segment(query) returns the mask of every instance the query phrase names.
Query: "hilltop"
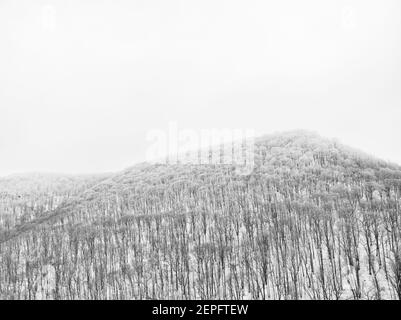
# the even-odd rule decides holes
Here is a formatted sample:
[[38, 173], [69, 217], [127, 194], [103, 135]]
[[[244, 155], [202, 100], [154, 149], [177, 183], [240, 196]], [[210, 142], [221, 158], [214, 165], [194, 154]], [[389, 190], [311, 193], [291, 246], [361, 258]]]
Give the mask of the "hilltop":
[[[259, 137], [256, 141], [253, 168], [246, 174], [238, 174], [238, 164], [138, 164], [119, 173], [88, 181], [84, 188], [73, 185], [64, 191], [70, 195], [56, 206], [25, 206], [7, 201], [7, 212], [19, 211], [30, 218], [12, 224], [0, 223], [0, 249], [3, 253], [0, 258], [0, 297], [8, 298], [91, 299], [194, 299], [342, 299], [401, 298], [401, 219], [400, 215], [401, 167], [381, 160], [310, 132], [296, 131]], [[33, 189], [30, 197], [36, 197]]]

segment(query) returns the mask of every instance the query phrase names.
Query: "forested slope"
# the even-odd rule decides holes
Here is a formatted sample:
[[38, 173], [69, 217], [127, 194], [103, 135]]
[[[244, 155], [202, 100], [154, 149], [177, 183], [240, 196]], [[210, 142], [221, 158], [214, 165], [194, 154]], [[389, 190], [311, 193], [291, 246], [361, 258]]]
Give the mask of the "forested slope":
[[208, 165], [182, 164], [175, 165], [141, 164], [91, 184], [50, 210], [36, 214], [26, 223], [4, 226], [0, 238], [0, 298], [9, 299], [244, 299], [401, 299], [401, 218], [400, 214], [401, 168], [307, 132], [291, 132], [263, 137], [257, 140], [255, 151], [255, 167], [251, 175], [238, 175], [235, 166], [212, 164]]
[[109, 174], [93, 175], [70, 175], [48, 174], [32, 173], [26, 174], [13, 175], [6, 177], [0, 178], [0, 242], [6, 232], [15, 232], [20, 227], [26, 226], [29, 222], [44, 218], [63, 203], [70, 202], [72, 198], [107, 178]]

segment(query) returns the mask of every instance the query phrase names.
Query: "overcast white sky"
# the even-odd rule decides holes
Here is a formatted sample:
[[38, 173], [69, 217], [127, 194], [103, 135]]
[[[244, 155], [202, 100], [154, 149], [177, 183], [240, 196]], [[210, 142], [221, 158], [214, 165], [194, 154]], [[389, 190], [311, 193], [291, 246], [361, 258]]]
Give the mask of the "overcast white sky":
[[289, 0], [274, 1], [258, 0], [133, 0], [129, 1], [69, 0], [0, 0], [0, 175], [26, 171], [89, 172], [116, 171], [143, 160], [149, 143], [146, 139], [147, 133], [154, 128], [166, 129], [170, 121], [176, 122], [180, 128], [252, 128], [259, 134], [300, 128], [317, 131], [324, 136], [339, 138], [342, 142], [378, 156], [401, 164], [401, 6], [400, 0], [355, 1]]

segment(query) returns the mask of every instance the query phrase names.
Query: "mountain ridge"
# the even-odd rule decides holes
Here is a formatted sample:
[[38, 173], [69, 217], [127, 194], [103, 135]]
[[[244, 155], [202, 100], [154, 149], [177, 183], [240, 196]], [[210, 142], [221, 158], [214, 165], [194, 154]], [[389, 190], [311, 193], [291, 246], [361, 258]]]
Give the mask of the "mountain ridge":
[[[18, 222], [0, 234], [0, 245], [7, 253], [10, 246], [34, 246], [36, 253], [27, 253], [29, 259], [42, 266], [51, 265], [66, 277], [79, 277], [84, 274], [92, 280], [81, 286], [86, 298], [107, 298], [108, 289], [90, 290], [97, 276], [112, 286], [113, 281], [101, 273], [99, 267], [107, 273], [117, 273], [119, 281], [128, 281], [130, 289], [123, 294], [127, 298], [139, 298], [149, 295], [154, 298], [256, 298], [343, 298], [368, 298], [370, 294], [384, 298], [401, 297], [401, 289], [397, 282], [401, 277], [401, 260], [398, 260], [401, 237], [400, 201], [401, 197], [401, 167], [356, 151], [337, 142], [309, 133], [292, 132], [256, 139], [254, 166], [250, 174], [238, 174], [236, 164], [138, 164], [97, 182], [49, 210], [35, 206], [19, 210], [30, 217]], [[174, 293], [162, 285], [166, 270], [172, 272], [174, 263], [179, 263], [179, 269], [184, 278], [168, 278], [176, 288]], [[59, 289], [57, 294], [42, 288], [42, 292], [54, 297], [78, 294], [74, 289]], [[246, 290], [235, 286], [231, 276], [240, 277], [248, 286]], [[204, 272], [213, 261], [215, 278], [209, 279]], [[116, 257], [112, 265], [99, 258], [111, 254]], [[149, 275], [143, 270], [157, 270], [157, 274]], [[46, 243], [57, 249], [50, 254]], [[12, 277], [6, 277], [6, 283], [12, 283]], [[188, 282], [192, 276], [197, 282]], [[138, 285], [131, 282], [138, 278]], [[23, 278], [30, 274], [22, 273]]]

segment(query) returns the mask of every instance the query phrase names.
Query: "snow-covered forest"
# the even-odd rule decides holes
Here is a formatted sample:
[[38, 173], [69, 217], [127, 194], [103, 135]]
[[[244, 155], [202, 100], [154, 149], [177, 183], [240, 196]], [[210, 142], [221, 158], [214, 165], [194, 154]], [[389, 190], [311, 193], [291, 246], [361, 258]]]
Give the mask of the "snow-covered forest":
[[237, 175], [235, 165], [203, 164], [139, 164], [120, 173], [95, 176], [70, 176], [42, 175], [14, 176], [0, 179], [0, 299], [401, 299], [401, 167], [374, 158], [330, 140], [308, 133], [291, 133], [258, 138], [255, 150], [255, 169], [251, 175]]

